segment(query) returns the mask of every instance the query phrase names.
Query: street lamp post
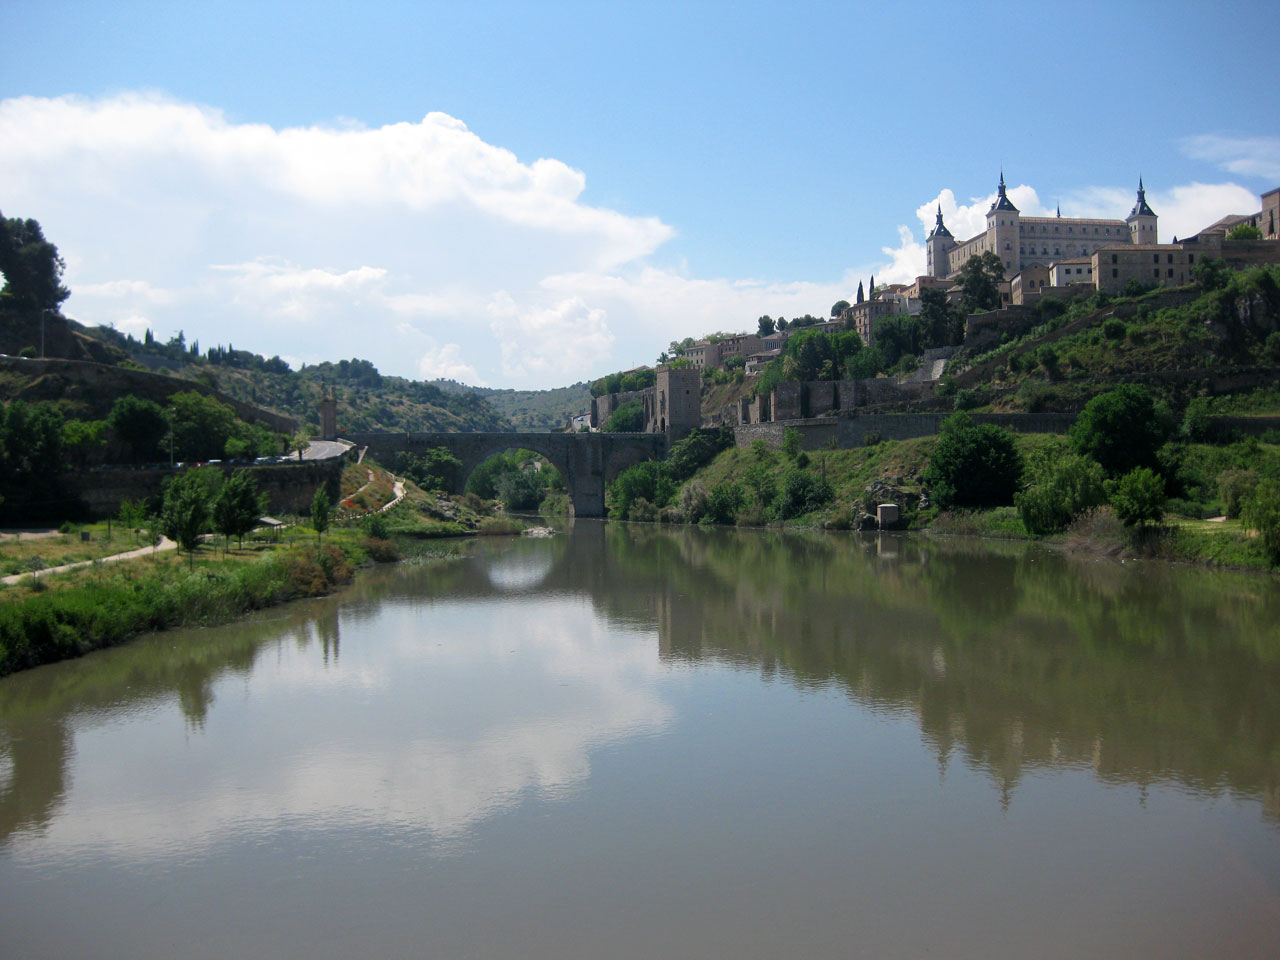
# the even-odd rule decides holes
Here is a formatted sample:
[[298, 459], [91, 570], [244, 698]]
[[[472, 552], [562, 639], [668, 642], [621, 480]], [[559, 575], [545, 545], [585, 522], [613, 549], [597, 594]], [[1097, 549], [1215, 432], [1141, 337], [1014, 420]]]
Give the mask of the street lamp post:
[[40, 323], [41, 336], [40, 357], [45, 359], [45, 315], [50, 312], [56, 312], [56, 308], [42, 308], [41, 313], [41, 325]]

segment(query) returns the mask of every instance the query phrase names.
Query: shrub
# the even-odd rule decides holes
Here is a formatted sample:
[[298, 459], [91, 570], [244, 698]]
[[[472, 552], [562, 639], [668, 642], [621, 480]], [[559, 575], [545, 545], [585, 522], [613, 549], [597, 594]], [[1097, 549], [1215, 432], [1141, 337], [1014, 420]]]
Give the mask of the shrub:
[[669, 477], [664, 463], [657, 461], [645, 461], [625, 469], [608, 487], [612, 510], [617, 517], [626, 518], [635, 499], [642, 497], [660, 508], [669, 503], [674, 495], [675, 485]]
[[1268, 478], [1260, 482], [1241, 508], [1241, 517], [1247, 527], [1257, 530], [1262, 540], [1263, 546], [1272, 564], [1280, 563], [1280, 481]]
[[784, 432], [782, 447], [784, 454], [794, 459], [801, 451], [801, 438], [799, 430], [793, 427], [786, 427]]
[[1102, 332], [1104, 337], [1109, 340], [1116, 341], [1124, 339], [1127, 333], [1126, 325], [1119, 318], [1112, 317], [1105, 321], [1102, 326]]
[[882, 438], [880, 432], [876, 430], [869, 430], [864, 434], [863, 445], [867, 447], [875, 446], [882, 442]]
[[1073, 521], [1088, 510], [1107, 502], [1103, 472], [1100, 465], [1088, 458], [1067, 452], [1058, 447], [1048, 447], [1032, 459], [1030, 466], [1031, 482], [1027, 488], [1013, 497], [1023, 523], [1029, 532], [1040, 535], [1062, 531]]
[[1265, 358], [1272, 362], [1280, 362], [1280, 331], [1276, 331], [1268, 335], [1265, 341], [1263, 350]]
[[1059, 357], [1056, 349], [1050, 344], [1043, 344], [1037, 350], [1035, 355], [1036, 359], [1051, 377], [1057, 373], [1059, 362]]
[[627, 515], [628, 520], [639, 522], [657, 522], [659, 518], [659, 509], [644, 497], [638, 497], [632, 503]]
[[385, 540], [389, 539], [389, 524], [384, 514], [374, 514], [368, 518], [365, 524], [366, 533], [369, 539], [374, 540]]
[[747, 469], [742, 476], [742, 484], [753, 497], [756, 503], [762, 505], [767, 505], [775, 499], [776, 493], [776, 483], [773, 475], [767, 464], [757, 463]]
[[400, 551], [396, 544], [389, 539], [370, 536], [365, 540], [364, 548], [370, 559], [378, 563], [397, 562], [400, 558]]
[[691, 524], [698, 523], [706, 513], [708, 500], [708, 496], [704, 486], [698, 480], [692, 480], [681, 490], [679, 505], [681, 514], [685, 522]]
[[1258, 475], [1253, 469], [1229, 468], [1220, 474], [1218, 480], [1218, 494], [1224, 514], [1229, 518], [1235, 519], [1239, 517], [1242, 506], [1253, 492], [1258, 483]]
[[780, 519], [785, 520], [804, 515], [824, 506], [833, 499], [834, 493], [829, 483], [823, 478], [803, 470], [791, 470], [784, 478], [782, 488], [775, 501], [774, 513]]
[[955, 506], [985, 507], [1010, 504], [1020, 481], [1023, 468], [1022, 461], [1011, 436], [1007, 431], [990, 424], [976, 426], [967, 414], [957, 412], [944, 422], [924, 477], [925, 483], [935, 504], [945, 509]]
[[706, 512], [702, 520], [720, 524], [733, 524], [737, 513], [742, 507], [746, 499], [742, 486], [733, 482], [723, 482], [712, 488], [707, 497]]
[[957, 382], [954, 376], [950, 374], [944, 374], [939, 380], [935, 392], [936, 396], [945, 398], [954, 396], [957, 391]]
[[1164, 479], [1147, 467], [1137, 467], [1122, 476], [1110, 485], [1110, 500], [1117, 517], [1128, 527], [1157, 523], [1162, 519], [1166, 497]]

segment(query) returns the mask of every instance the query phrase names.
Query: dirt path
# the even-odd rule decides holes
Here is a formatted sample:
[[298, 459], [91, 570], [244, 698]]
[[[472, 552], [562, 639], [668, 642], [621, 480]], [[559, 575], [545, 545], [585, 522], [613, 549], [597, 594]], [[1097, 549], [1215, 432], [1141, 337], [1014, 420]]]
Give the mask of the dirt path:
[[175, 549], [178, 544], [162, 536], [160, 543], [155, 547], [148, 546], [129, 551], [92, 560], [81, 561], [24, 573], [7, 576], [0, 578], [0, 583], [9, 584], [16, 583], [27, 577], [40, 577], [85, 567], [98, 563], [108, 563], [132, 559], [149, 555], [153, 553]]

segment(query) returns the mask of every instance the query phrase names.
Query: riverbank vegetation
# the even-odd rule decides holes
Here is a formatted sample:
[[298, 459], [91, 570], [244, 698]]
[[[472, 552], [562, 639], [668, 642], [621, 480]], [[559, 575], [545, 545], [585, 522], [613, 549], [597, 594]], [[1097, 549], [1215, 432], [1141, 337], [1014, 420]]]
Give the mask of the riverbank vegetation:
[[1067, 437], [1044, 434], [1015, 435], [991, 425], [977, 425], [963, 411], [946, 420], [938, 436], [883, 442], [872, 436], [864, 448], [801, 450], [799, 433], [788, 429], [780, 446], [771, 448], [762, 438], [748, 448], [733, 447], [727, 432], [696, 431], [675, 447], [668, 462], [639, 464], [620, 474], [607, 492], [611, 518], [676, 523], [816, 526], [831, 529], [876, 528], [876, 506], [893, 502], [900, 510], [899, 527], [955, 534], [1050, 540], [1083, 549], [1264, 569], [1280, 564], [1280, 447], [1251, 438], [1214, 437], [1215, 442], [1196, 441], [1197, 421], [1194, 409], [1180, 421], [1143, 387], [1124, 385], [1087, 403]]

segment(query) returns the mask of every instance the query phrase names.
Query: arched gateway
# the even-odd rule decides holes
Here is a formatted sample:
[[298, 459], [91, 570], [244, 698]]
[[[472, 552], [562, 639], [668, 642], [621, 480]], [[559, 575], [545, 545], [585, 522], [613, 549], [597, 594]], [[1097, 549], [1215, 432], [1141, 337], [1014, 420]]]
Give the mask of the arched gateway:
[[388, 463], [396, 452], [404, 451], [419, 454], [436, 447], [444, 447], [461, 462], [459, 484], [463, 483], [475, 468], [495, 453], [514, 448], [527, 449], [539, 453], [559, 469], [565, 481], [574, 515], [580, 517], [604, 517], [605, 486], [623, 470], [639, 461], [664, 458], [667, 448], [666, 434], [563, 433], [361, 433], [344, 435], [344, 439], [369, 449], [370, 456]]

